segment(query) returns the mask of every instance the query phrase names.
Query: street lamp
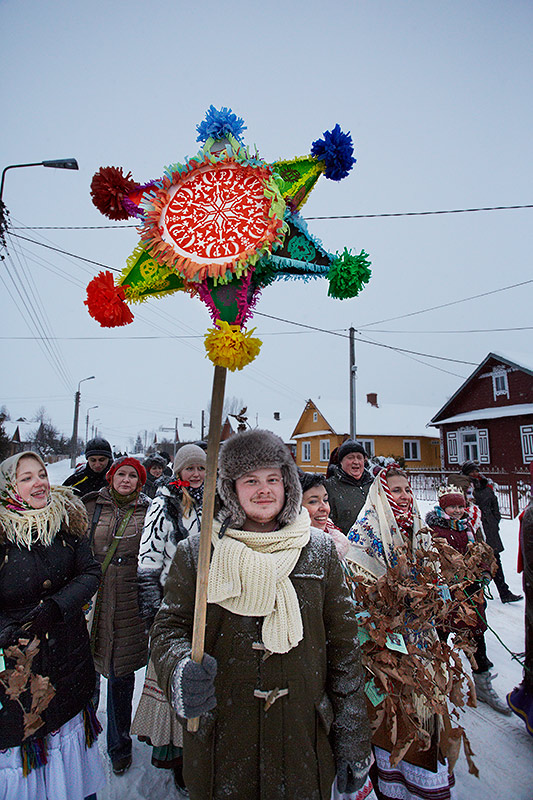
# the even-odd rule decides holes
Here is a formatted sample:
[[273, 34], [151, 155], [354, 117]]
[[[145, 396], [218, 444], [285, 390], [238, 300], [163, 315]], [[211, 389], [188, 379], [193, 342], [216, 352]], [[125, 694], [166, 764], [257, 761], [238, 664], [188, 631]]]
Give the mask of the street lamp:
[[95, 376], [90, 376], [80, 380], [78, 384], [78, 388], [75, 394], [74, 416], [72, 437], [71, 440], [71, 468], [75, 468], [77, 447], [78, 425], [80, 398], [81, 397], [80, 390], [81, 383], [95, 378]]
[[77, 160], [73, 158], [66, 159], [46, 160], [45, 161], [11, 165], [3, 168], [0, 185], [0, 239], [5, 245], [4, 235], [7, 228], [7, 216], [5, 212], [5, 207], [2, 199], [6, 172], [11, 169], [17, 168], [28, 167], [41, 166], [53, 168], [75, 170], [79, 169]]
[[88, 440], [89, 422], [89, 411], [100, 407], [97, 405], [90, 407], [87, 409], [86, 420], [86, 435], [85, 439], [86, 445]]

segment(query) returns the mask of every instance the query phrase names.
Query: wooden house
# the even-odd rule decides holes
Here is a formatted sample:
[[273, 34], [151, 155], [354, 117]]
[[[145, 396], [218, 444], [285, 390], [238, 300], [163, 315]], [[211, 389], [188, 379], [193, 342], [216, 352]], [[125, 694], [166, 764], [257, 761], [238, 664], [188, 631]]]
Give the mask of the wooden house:
[[[440, 448], [437, 428], [426, 428], [426, 423], [433, 411], [425, 407], [394, 404], [380, 405], [376, 393], [369, 393], [365, 402], [357, 407], [357, 439], [363, 444], [368, 455], [390, 457], [403, 460], [408, 469], [440, 467]], [[292, 433], [291, 439], [296, 441], [296, 464], [307, 472], [326, 472], [331, 452], [349, 437], [347, 412], [339, 419], [333, 417], [329, 409], [323, 413], [313, 401], [309, 399]]]

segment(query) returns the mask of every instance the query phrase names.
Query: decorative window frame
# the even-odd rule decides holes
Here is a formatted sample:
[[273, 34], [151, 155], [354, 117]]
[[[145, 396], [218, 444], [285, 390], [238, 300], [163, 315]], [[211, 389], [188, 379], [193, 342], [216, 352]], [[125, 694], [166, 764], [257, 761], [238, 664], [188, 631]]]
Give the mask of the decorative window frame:
[[302, 463], [307, 463], [311, 461], [311, 441], [307, 440], [301, 442], [301, 445]]
[[[503, 367], [494, 367], [492, 373], [493, 396], [495, 401], [498, 396], [505, 396], [508, 400], [510, 396], [507, 370]], [[501, 385], [497, 386], [499, 382]]]
[[313, 413], [313, 422], [317, 422], [318, 420], [318, 413], [319, 412], [315, 411]]
[[529, 464], [533, 462], [533, 425], [524, 425], [520, 427], [520, 435], [522, 451], [523, 461], [524, 464]]
[[[457, 431], [458, 437], [458, 461], [453, 463], [461, 463], [467, 460], [474, 460], [481, 464], [487, 465], [490, 464], [489, 433], [488, 429], [484, 428], [477, 428], [474, 426], [462, 427]], [[476, 434], [477, 457], [473, 458], [471, 454], [466, 455], [465, 448], [465, 435], [471, 435]]]
[[[421, 453], [420, 440], [414, 439], [403, 439], [403, 445], [404, 459], [407, 461], [421, 461]], [[416, 456], [412, 456], [413, 444], [416, 449]]]
[[329, 462], [330, 454], [330, 439], [319, 439], [320, 449], [320, 462]]

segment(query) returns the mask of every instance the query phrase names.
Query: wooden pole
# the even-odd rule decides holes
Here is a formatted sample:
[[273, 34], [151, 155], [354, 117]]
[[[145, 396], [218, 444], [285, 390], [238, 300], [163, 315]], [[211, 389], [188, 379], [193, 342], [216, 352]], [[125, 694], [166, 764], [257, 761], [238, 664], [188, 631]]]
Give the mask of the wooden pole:
[[[192, 658], [196, 663], [201, 663], [204, 653], [205, 633], [207, 602], [207, 589], [211, 548], [211, 541], [217, 473], [218, 455], [220, 440], [226, 376], [227, 371], [225, 367], [215, 366], [211, 401], [204, 491], [196, 588], [192, 641]], [[198, 730], [199, 718], [190, 718], [187, 724], [187, 730], [194, 732]]]

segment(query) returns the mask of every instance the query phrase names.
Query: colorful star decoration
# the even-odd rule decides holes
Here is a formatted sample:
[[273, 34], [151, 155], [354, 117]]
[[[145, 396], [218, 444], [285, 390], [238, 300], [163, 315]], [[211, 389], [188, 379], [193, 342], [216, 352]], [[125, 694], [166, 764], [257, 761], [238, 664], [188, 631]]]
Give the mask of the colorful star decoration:
[[371, 276], [366, 252], [356, 255], [347, 250], [334, 254], [326, 252], [319, 241], [310, 234], [299, 212], [321, 174], [336, 181], [346, 177], [355, 162], [351, 136], [342, 132], [338, 125], [312, 144], [311, 155], [268, 163], [241, 142], [245, 124], [230, 109], [210, 107], [203, 122], [197, 128], [201, 149], [194, 157], [165, 167], [162, 178], [140, 185], [120, 168], [103, 166], [94, 176], [90, 187], [94, 205], [111, 220], [123, 220], [133, 217], [139, 220], [140, 241], [116, 282], [111, 272], [102, 272], [88, 284], [86, 302], [90, 315], [105, 327], [125, 326], [134, 319], [128, 305], [181, 290], [199, 298], [207, 305], [215, 326], [204, 338], [208, 356], [214, 364], [234, 370], [242, 368], [257, 356], [262, 342], [242, 328], [251, 317], [261, 290], [276, 279], [328, 277], [330, 297], [342, 299], [356, 296]]

